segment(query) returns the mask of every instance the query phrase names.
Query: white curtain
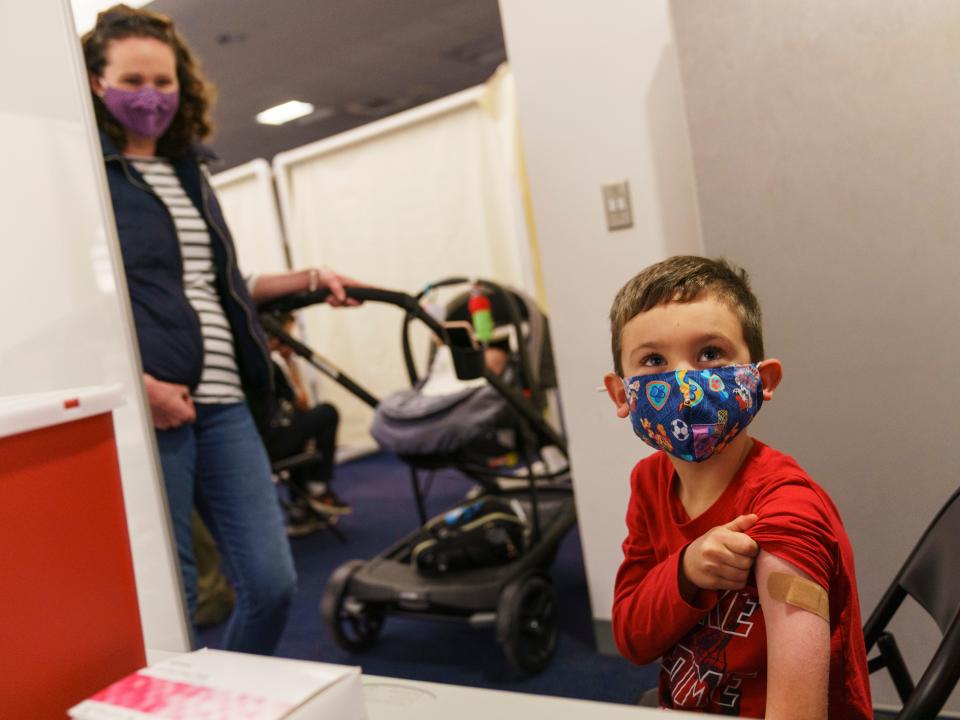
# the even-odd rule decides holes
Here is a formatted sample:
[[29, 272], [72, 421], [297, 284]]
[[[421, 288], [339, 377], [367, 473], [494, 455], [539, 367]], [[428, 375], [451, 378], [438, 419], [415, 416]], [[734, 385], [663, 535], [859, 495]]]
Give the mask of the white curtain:
[[[416, 294], [427, 283], [453, 275], [481, 277], [522, 288], [537, 296], [522, 198], [517, 169], [516, 125], [511, 82], [503, 82], [505, 71], [494, 82], [277, 156], [274, 166], [283, 217], [294, 267], [325, 264], [369, 284]], [[302, 313], [310, 344], [379, 397], [409, 385], [402, 359], [400, 329], [403, 312], [390, 306], [372, 304], [356, 309], [311, 308]], [[340, 444], [367, 446], [373, 444], [367, 433], [372, 411], [332, 382], [323, 382], [320, 393], [336, 405], [343, 416]], [[417, 345], [425, 347], [425, 334], [421, 333]]]
[[235, 243], [240, 267], [245, 274], [278, 272], [288, 269], [282, 232], [270, 165], [264, 159], [258, 159], [211, 177], [211, 181]]

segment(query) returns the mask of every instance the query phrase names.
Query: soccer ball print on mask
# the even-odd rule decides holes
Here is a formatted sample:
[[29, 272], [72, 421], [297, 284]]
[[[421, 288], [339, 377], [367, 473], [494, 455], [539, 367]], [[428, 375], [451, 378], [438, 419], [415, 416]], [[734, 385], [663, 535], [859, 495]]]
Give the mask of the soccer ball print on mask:
[[649, 375], [637, 375], [623, 380], [634, 432], [647, 444], [686, 461], [701, 462], [719, 453], [751, 422], [762, 404], [762, 384], [757, 364], [724, 366], [697, 371], [681, 370]]

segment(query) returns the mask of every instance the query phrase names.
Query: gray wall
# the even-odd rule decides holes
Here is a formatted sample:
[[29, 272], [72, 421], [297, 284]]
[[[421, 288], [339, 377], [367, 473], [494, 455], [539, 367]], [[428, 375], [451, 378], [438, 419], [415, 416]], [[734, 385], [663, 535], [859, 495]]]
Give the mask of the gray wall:
[[[785, 362], [785, 383], [754, 425], [758, 436], [796, 457], [837, 501], [854, 545], [864, 614], [869, 612], [924, 527], [958, 483], [958, 392], [960, 223], [960, 3], [952, 1], [856, 0], [724, 1], [676, 0], [673, 9], [706, 252], [724, 255], [750, 269], [764, 309], [767, 352]], [[920, 669], [940, 637], [932, 623], [917, 609], [893, 626], [911, 665]], [[895, 703], [891, 685], [874, 682], [875, 703]], [[948, 707], [960, 708], [956, 694]]]

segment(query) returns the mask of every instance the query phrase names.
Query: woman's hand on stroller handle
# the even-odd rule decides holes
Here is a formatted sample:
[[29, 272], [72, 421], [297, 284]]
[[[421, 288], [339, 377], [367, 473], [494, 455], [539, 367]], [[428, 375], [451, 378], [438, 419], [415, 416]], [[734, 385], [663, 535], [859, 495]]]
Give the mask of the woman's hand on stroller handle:
[[321, 266], [283, 272], [256, 275], [250, 282], [250, 291], [252, 299], [262, 309], [294, 309], [320, 300], [311, 298], [311, 303], [303, 303], [290, 308], [283, 306], [284, 301], [288, 298], [304, 294], [311, 295], [324, 291], [323, 300], [334, 306], [354, 306], [359, 304], [363, 299], [349, 297], [345, 289], [353, 287], [366, 287], [365, 283], [341, 274], [326, 266]]
[[328, 294], [325, 301], [330, 305], [335, 307], [344, 306], [356, 306], [362, 303], [362, 299], [355, 297], [347, 292], [347, 288], [358, 288], [369, 287], [365, 283], [338, 273], [325, 265], [317, 269], [309, 269], [310, 279], [308, 292], [313, 292], [321, 290], [327, 290]]
[[[342, 284], [343, 291], [348, 303], [355, 304], [371, 301], [393, 304], [416, 315], [426, 314], [419, 306], [415, 298], [405, 293], [379, 288], [357, 282], [354, 284]], [[331, 289], [327, 287], [319, 287], [313, 291], [295, 292], [258, 304], [260, 312], [294, 311], [304, 307], [330, 301]], [[431, 325], [440, 326], [434, 321]]]

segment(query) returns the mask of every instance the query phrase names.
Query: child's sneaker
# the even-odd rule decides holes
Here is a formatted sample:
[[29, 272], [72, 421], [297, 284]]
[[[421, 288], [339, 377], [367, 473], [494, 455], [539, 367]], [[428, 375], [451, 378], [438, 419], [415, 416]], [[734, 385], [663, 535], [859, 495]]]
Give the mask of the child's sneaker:
[[302, 537], [327, 527], [335, 518], [320, 517], [306, 504], [293, 503], [287, 507], [286, 530], [288, 537]]
[[314, 516], [305, 518], [301, 520], [288, 520], [286, 527], [286, 533], [288, 537], [302, 537], [328, 527], [329, 522]]
[[307, 500], [311, 508], [315, 511], [322, 514], [335, 516], [344, 515], [352, 513], [352, 507], [347, 503], [341, 499], [332, 490], [328, 490], [320, 495], [312, 496], [308, 496]]

